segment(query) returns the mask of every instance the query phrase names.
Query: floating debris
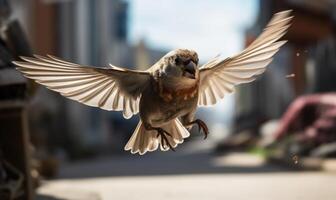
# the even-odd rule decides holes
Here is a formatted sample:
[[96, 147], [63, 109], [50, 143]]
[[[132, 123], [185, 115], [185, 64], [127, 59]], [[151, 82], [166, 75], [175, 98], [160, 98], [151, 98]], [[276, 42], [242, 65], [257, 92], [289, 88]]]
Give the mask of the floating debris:
[[296, 56], [299, 57], [300, 55], [300, 53], [296, 53]]
[[299, 160], [299, 157], [296, 155], [295, 154], [292, 158], [292, 159], [294, 162], [294, 164], [298, 164]]
[[293, 74], [286, 75], [286, 78], [294, 78], [295, 76], [294, 72]]

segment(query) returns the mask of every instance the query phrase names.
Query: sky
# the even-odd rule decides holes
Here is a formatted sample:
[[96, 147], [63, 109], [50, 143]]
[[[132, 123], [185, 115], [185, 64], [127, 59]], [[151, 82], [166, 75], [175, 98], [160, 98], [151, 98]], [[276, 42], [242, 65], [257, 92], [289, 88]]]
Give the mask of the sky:
[[171, 50], [177, 48], [189, 48], [195, 50], [199, 53], [200, 60], [204, 62], [208, 59], [220, 54], [230, 56], [243, 48], [244, 40], [244, 33], [247, 28], [253, 25], [257, 16], [258, 8], [258, 0], [177, 0], [128, 0], [130, 6], [129, 35], [129, 39], [131, 43], [136, 44], [140, 39], [144, 39], [150, 47], [158, 49]]

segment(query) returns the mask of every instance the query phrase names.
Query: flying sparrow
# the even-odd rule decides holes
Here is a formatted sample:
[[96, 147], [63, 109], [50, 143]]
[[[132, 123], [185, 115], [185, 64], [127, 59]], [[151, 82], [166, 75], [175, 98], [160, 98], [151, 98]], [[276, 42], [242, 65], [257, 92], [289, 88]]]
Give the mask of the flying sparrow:
[[132, 70], [111, 65], [104, 68], [96, 68], [77, 64], [63, 60], [54, 56], [21, 57], [22, 61], [13, 62], [22, 73], [28, 78], [33, 79], [38, 83], [69, 98], [90, 106], [99, 107], [106, 110], [122, 111], [125, 118], [129, 118], [139, 112], [140, 120], [132, 136], [126, 145], [124, 150], [129, 150], [133, 153], [144, 154], [148, 151], [153, 151], [159, 148], [164, 151], [174, 148], [190, 135], [187, 129], [196, 124], [204, 133], [206, 138], [209, 129], [202, 120], [194, 118], [197, 107], [214, 105], [226, 95], [234, 91], [234, 86], [243, 83], [247, 83], [255, 80], [257, 75], [263, 73], [275, 54], [286, 41], [278, 41], [288, 30], [292, 18], [290, 15], [291, 11], [284, 11], [275, 14], [260, 36], [244, 50], [236, 56], [225, 58], [218, 56], [200, 67], [197, 53], [191, 50], [183, 49], [178, 49], [168, 53], [146, 71]]

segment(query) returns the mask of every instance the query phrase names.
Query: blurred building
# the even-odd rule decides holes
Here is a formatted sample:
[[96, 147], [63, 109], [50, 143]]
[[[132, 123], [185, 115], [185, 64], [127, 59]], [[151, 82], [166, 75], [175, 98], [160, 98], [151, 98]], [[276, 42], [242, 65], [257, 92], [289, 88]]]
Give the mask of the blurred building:
[[[50, 54], [58, 56], [70, 61], [85, 65], [100, 66], [107, 66], [109, 62], [115, 65], [125, 67], [135, 67], [143, 69], [152, 64], [166, 52], [148, 48], [144, 41], [140, 41], [138, 45], [133, 46], [128, 43], [128, 1], [118, 0], [30, 0], [26, 1], [20, 0], [13, 0], [13, 5], [15, 13], [26, 30], [31, 41], [34, 53], [43, 55]], [[42, 87], [32, 84], [33, 92], [30, 109], [30, 125], [34, 144], [53, 153], [64, 156], [64, 152], [72, 157], [76, 157], [93, 153], [107, 152], [112, 149], [121, 151], [135, 128], [137, 121], [136, 117], [126, 121], [119, 112], [109, 112], [96, 108], [92, 108], [67, 99]]]
[[[246, 32], [246, 45], [252, 42], [260, 33], [274, 13], [292, 8], [295, 17], [292, 25], [288, 33], [285, 37], [288, 42], [275, 57], [265, 74], [254, 83], [242, 86], [239, 91], [237, 96], [236, 121], [236, 131], [247, 129], [258, 130], [259, 125], [265, 121], [270, 119], [279, 118], [293, 99], [298, 96], [306, 93], [335, 91], [336, 85], [334, 79], [336, 78], [334, 65], [336, 56], [335, 46], [336, 28], [336, 2], [332, 0], [312, 0], [308, 1], [302, 0], [260, 0], [259, 18], [253, 27]], [[295, 77], [289, 78], [285, 76], [293, 73]]]
[[34, 181], [31, 173], [34, 169], [31, 159], [29, 137], [29, 132], [27, 126], [26, 98], [27, 86], [27, 82], [15, 68], [12, 61], [20, 56], [31, 56], [31, 49], [27, 41], [27, 38], [15, 15], [13, 15], [12, 8], [8, 0], [1, 0], [0, 3], [0, 199], [33, 199], [34, 194], [33, 189], [34, 185]]

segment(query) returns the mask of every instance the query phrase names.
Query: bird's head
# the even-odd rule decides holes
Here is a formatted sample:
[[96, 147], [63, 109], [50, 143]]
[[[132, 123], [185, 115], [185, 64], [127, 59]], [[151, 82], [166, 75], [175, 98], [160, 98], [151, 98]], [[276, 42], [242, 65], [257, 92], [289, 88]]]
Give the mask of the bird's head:
[[163, 57], [163, 63], [162, 68], [163, 72], [166, 76], [179, 78], [190, 79], [197, 79], [199, 74], [198, 65], [198, 56], [196, 52], [191, 50], [183, 49], [178, 49], [173, 51], [172, 51], [167, 54]]

